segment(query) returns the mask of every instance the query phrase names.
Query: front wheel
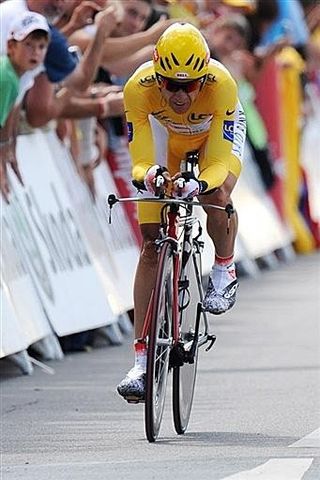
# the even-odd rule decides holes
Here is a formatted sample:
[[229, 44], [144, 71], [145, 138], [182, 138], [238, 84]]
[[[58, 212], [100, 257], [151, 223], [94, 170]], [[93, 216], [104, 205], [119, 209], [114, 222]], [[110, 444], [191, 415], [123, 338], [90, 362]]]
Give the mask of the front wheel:
[[145, 426], [147, 439], [151, 442], [155, 441], [159, 432], [164, 409], [167, 381], [169, 366], [169, 355], [172, 343], [172, 288], [173, 266], [173, 253], [170, 243], [164, 243], [161, 249], [157, 271], [157, 275], [153, 298], [153, 304], [151, 314], [150, 329], [148, 341], [147, 360], [146, 390], [145, 405]]
[[[189, 352], [195, 335], [195, 331], [198, 303], [202, 302], [203, 296], [201, 280], [200, 255], [194, 252], [190, 257], [180, 279], [185, 286], [188, 281], [188, 288], [181, 289], [179, 302], [180, 306], [180, 339], [184, 349], [187, 353]], [[188, 425], [192, 407], [196, 379], [198, 356], [198, 344], [196, 347], [193, 363], [185, 363], [181, 366], [174, 367], [173, 372], [173, 416], [175, 429], [178, 434], [184, 434]], [[199, 333], [200, 337], [206, 329], [204, 313], [202, 311], [201, 315]]]

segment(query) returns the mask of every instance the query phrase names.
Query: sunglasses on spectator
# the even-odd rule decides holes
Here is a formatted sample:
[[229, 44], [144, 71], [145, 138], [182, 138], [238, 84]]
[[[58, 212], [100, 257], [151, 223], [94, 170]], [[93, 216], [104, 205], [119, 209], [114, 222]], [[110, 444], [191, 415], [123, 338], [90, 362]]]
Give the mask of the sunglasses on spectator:
[[196, 90], [203, 84], [205, 80], [205, 76], [195, 80], [182, 82], [178, 82], [174, 80], [164, 77], [158, 74], [157, 73], [157, 78], [159, 82], [164, 88], [170, 92], [176, 92], [180, 90], [181, 88], [185, 93], [190, 93]]

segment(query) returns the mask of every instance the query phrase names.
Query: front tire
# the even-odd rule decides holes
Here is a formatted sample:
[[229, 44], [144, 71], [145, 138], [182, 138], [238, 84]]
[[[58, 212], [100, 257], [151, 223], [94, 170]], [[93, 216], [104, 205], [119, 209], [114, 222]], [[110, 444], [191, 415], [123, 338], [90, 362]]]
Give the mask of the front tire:
[[171, 313], [172, 297], [173, 255], [170, 243], [165, 243], [161, 249], [157, 271], [157, 275], [153, 298], [153, 305], [151, 314], [150, 329], [148, 341], [145, 408], [145, 427], [147, 439], [151, 442], [155, 441], [159, 433], [164, 409], [169, 365], [169, 355], [172, 343], [172, 311]]

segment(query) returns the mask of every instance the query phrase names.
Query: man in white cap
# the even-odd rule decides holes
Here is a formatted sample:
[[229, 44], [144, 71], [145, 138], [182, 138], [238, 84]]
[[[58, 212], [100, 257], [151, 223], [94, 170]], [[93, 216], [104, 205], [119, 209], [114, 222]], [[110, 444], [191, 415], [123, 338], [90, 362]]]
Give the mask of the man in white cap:
[[[0, 180], [1, 192], [7, 200], [8, 187], [6, 171], [7, 161], [11, 164], [21, 182], [21, 177], [15, 160], [14, 147], [15, 146], [16, 114], [19, 104], [19, 79], [25, 72], [39, 68], [41, 68], [47, 51], [50, 37], [50, 28], [44, 16], [35, 12], [27, 11], [19, 16], [17, 20], [10, 26], [7, 42], [7, 55], [0, 56]], [[32, 88], [32, 82], [27, 87]]]

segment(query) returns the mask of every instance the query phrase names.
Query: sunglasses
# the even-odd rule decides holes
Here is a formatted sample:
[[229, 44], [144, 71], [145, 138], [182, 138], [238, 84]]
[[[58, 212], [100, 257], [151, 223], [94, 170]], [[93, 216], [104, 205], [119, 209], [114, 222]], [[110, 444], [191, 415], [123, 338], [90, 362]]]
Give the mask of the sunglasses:
[[176, 92], [180, 90], [181, 88], [185, 93], [190, 93], [198, 89], [200, 85], [204, 84], [205, 76], [195, 80], [184, 82], [178, 82], [174, 80], [164, 77], [158, 74], [157, 78], [159, 82], [164, 88], [170, 92]]

